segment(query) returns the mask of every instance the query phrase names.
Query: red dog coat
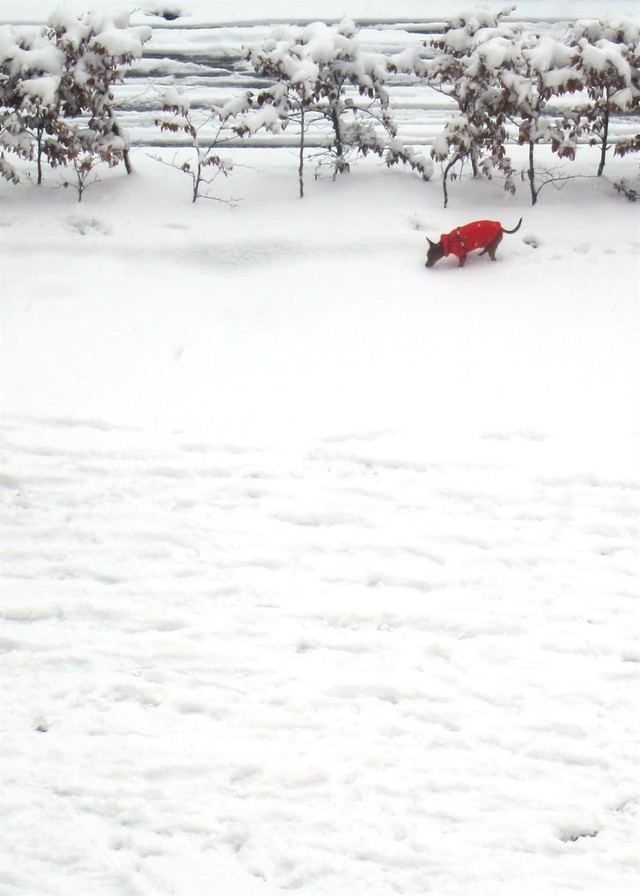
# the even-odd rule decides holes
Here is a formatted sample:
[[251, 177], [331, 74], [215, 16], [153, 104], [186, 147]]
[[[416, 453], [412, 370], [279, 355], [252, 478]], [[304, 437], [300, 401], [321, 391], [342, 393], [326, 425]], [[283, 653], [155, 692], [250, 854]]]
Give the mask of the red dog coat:
[[448, 234], [442, 234], [440, 240], [444, 257], [452, 254], [460, 259], [464, 257], [470, 252], [479, 248], [484, 248], [495, 240], [502, 231], [500, 222], [485, 220], [480, 220], [458, 228]]

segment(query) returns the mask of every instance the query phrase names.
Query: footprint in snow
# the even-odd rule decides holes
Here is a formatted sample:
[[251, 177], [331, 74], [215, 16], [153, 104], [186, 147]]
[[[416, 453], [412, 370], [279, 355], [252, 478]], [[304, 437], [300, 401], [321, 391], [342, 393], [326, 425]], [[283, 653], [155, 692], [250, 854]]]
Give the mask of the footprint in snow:
[[95, 218], [79, 216], [73, 216], [68, 219], [69, 226], [78, 233], [83, 236], [96, 234], [107, 235], [111, 234], [111, 227]]
[[182, 16], [182, 12], [177, 7], [170, 6], [166, 7], [159, 7], [152, 11], [151, 14], [165, 19], [167, 21], [174, 21]]
[[597, 837], [600, 832], [596, 829], [587, 828], [583, 829], [579, 828], [569, 829], [564, 830], [559, 833], [559, 839], [564, 842], [569, 843], [575, 843], [582, 839], [592, 839]]

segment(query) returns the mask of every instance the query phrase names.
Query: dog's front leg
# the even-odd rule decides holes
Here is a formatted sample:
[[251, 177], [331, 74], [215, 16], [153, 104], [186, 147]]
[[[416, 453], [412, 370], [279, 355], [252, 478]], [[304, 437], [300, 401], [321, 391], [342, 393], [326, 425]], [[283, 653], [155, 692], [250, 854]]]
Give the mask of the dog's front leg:
[[466, 255], [464, 255], [459, 258], [459, 263], [458, 267], [461, 268], [464, 266], [466, 259]]

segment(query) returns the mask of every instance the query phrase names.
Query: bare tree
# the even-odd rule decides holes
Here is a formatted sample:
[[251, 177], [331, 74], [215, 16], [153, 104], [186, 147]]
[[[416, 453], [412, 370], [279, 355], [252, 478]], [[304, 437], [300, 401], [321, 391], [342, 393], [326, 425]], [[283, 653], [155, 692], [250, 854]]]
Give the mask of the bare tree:
[[[231, 135], [224, 132], [219, 108], [212, 107], [204, 120], [197, 124], [194, 119], [188, 97], [175, 91], [169, 91], [165, 96], [163, 103], [163, 116], [155, 121], [162, 131], [187, 135], [194, 156], [193, 160], [178, 161], [176, 156], [170, 164], [158, 159], [190, 177], [192, 188], [192, 202], [194, 203], [200, 198], [216, 198], [207, 193], [207, 189], [219, 175], [227, 176], [232, 170], [233, 166], [231, 160], [220, 155], [219, 147], [230, 139]], [[214, 124], [213, 135], [206, 138], [203, 133], [210, 129], [211, 124]]]

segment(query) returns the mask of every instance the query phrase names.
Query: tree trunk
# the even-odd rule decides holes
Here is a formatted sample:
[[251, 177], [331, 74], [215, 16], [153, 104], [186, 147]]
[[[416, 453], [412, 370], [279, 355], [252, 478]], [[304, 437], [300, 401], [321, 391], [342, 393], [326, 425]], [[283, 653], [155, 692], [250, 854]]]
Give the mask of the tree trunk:
[[335, 106], [331, 106], [331, 119], [334, 130], [336, 153], [336, 161], [334, 171], [334, 181], [337, 175], [343, 171], [343, 160], [344, 150], [340, 126], [340, 120]]
[[38, 129], [36, 138], [37, 144], [37, 184], [41, 185], [43, 180], [42, 161], [42, 157], [44, 152], [43, 139], [44, 133], [42, 129]]
[[474, 178], [477, 178], [479, 176], [478, 155], [477, 150], [472, 150], [471, 155], [471, 159], [472, 173]]
[[300, 198], [304, 198], [304, 181], [303, 177], [304, 167], [304, 149], [305, 145], [304, 141], [305, 133], [305, 124], [304, 105], [301, 103], [301, 116], [300, 125], [301, 129], [300, 136], [299, 167], [298, 166], [299, 188], [299, 194]]
[[[112, 110], [109, 110], [109, 114], [111, 122], [112, 133], [116, 136], [124, 140], [121, 129]], [[126, 172], [128, 175], [132, 174], [132, 166], [130, 161], [129, 148], [125, 140], [125, 147], [123, 151], [123, 160]]]
[[449, 173], [452, 167], [461, 159], [461, 155], [458, 153], [446, 166], [443, 173], [443, 194], [444, 202], [443, 207], [446, 208], [448, 207], [448, 184], [447, 182]]
[[598, 177], [602, 176], [604, 170], [606, 158], [608, 134], [609, 130], [609, 118], [608, 91], [606, 91], [605, 96], [606, 103], [604, 111], [604, 124], [600, 157], [600, 161], [597, 173]]
[[534, 150], [535, 143], [532, 141], [529, 142], [529, 158], [528, 177], [530, 188], [532, 206], [536, 204], [538, 195], [535, 184]]

